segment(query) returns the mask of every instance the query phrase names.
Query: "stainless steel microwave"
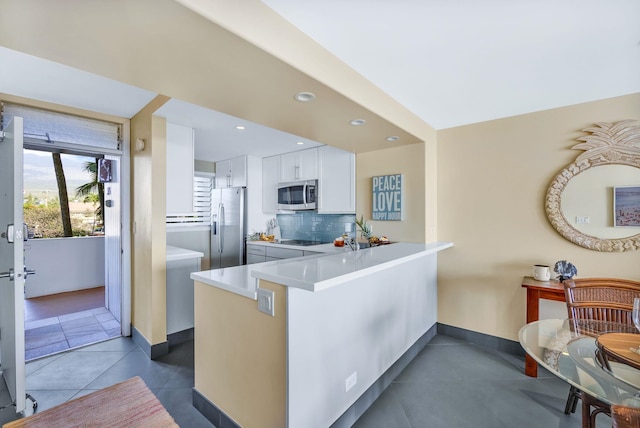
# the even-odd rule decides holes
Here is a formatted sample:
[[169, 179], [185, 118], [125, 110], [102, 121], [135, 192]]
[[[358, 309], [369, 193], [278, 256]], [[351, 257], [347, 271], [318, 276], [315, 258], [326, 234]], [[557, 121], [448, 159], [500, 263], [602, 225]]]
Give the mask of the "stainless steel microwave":
[[301, 181], [278, 183], [278, 209], [285, 210], [317, 210], [318, 180], [307, 180], [305, 181]]

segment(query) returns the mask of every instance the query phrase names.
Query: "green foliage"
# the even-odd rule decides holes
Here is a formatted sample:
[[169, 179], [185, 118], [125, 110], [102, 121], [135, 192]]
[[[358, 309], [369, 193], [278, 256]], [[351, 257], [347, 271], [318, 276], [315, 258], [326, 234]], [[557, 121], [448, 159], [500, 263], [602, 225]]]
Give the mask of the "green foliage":
[[85, 162], [83, 169], [84, 171], [89, 173], [90, 181], [76, 188], [75, 192], [76, 197], [83, 198], [84, 202], [92, 202], [94, 205], [95, 214], [97, 217], [98, 221], [102, 221], [103, 217], [104, 193], [104, 185], [98, 182], [97, 167], [97, 158], [96, 161], [90, 162]]
[[356, 222], [357, 226], [361, 229], [361, 232], [362, 236], [368, 239], [372, 236], [372, 228], [370, 224], [368, 224], [363, 215], [359, 218], [361, 219], [356, 218]]
[[[50, 200], [47, 206], [30, 204], [28, 198], [24, 205], [24, 222], [27, 224], [30, 234], [32, 233], [34, 238], [49, 238], [64, 237], [61, 215], [60, 214], [59, 204], [52, 204]], [[92, 226], [83, 224], [82, 220], [73, 218], [72, 221], [73, 236], [85, 236], [90, 234]]]

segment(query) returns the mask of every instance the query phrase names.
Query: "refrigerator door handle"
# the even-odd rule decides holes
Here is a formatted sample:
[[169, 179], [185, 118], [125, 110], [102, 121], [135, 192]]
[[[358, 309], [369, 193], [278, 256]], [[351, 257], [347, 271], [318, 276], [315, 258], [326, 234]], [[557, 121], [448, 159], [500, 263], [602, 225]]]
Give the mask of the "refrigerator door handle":
[[219, 206], [219, 215], [218, 219], [221, 225], [220, 229], [219, 238], [219, 252], [222, 253], [224, 252], [224, 232], [225, 218], [225, 214], [224, 205], [221, 203]]

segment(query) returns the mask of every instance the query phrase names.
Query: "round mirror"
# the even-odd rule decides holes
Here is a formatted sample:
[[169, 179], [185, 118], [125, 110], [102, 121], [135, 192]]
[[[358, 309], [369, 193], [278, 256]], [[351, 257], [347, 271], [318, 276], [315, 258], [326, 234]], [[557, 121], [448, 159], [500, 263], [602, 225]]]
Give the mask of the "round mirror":
[[631, 183], [640, 185], [640, 168], [624, 165], [615, 165], [611, 164], [591, 168], [573, 177], [567, 184], [561, 196], [561, 211], [569, 223], [581, 233], [606, 239], [615, 239], [626, 238], [640, 233], [640, 227], [620, 225], [620, 221], [616, 222], [614, 210], [614, 190], [622, 184]]
[[578, 139], [584, 142], [572, 148], [586, 150], [575, 162], [564, 169], [554, 178], [547, 192], [545, 206], [548, 218], [554, 228], [563, 236], [575, 244], [597, 251], [629, 251], [640, 249], [640, 128], [632, 121], [628, 120], [614, 123], [599, 123], [594, 127], [583, 130], [592, 134]]

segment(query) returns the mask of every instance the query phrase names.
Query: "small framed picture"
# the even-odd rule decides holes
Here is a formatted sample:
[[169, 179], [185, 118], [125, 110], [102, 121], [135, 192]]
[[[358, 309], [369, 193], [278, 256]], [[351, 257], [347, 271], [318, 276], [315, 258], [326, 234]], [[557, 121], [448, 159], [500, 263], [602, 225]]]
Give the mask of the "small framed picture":
[[614, 225], [616, 227], [640, 227], [640, 186], [623, 186], [619, 187], [613, 187]]
[[112, 169], [111, 160], [103, 159], [98, 159], [97, 170], [98, 168], [98, 182], [103, 183], [107, 183], [112, 181]]

